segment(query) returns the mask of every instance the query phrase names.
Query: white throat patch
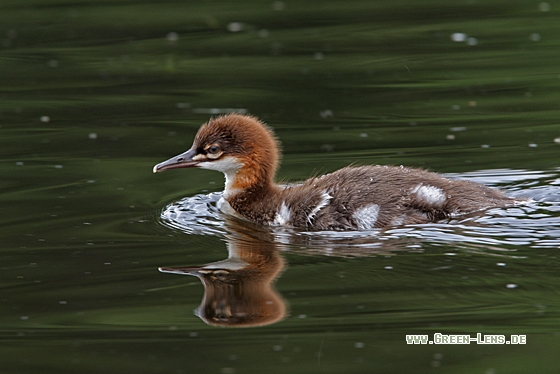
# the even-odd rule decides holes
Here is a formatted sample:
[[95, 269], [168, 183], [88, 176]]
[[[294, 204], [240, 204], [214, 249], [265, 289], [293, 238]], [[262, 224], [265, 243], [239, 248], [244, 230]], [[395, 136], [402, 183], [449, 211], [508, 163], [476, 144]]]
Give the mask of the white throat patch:
[[204, 169], [220, 171], [224, 173], [225, 177], [225, 186], [223, 194], [223, 197], [226, 198], [230, 196], [236, 192], [233, 188], [234, 181], [237, 173], [243, 165], [243, 163], [239, 161], [234, 157], [226, 156], [219, 160], [213, 161], [207, 161], [201, 162], [196, 166]]

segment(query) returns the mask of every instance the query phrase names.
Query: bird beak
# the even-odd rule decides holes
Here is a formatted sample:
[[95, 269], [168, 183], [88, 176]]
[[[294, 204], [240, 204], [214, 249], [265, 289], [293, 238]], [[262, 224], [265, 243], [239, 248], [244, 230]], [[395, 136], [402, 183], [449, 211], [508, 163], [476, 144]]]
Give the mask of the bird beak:
[[166, 273], [184, 275], [199, 276], [200, 274], [199, 270], [203, 269], [201, 268], [203, 267], [196, 267], [180, 268], [176, 268], [160, 267], [158, 268], [159, 272]]
[[153, 171], [155, 173], [170, 169], [183, 168], [196, 167], [200, 161], [194, 160], [193, 157], [195, 157], [197, 153], [195, 149], [192, 148], [187, 151], [181, 154], [171, 158], [154, 166]]

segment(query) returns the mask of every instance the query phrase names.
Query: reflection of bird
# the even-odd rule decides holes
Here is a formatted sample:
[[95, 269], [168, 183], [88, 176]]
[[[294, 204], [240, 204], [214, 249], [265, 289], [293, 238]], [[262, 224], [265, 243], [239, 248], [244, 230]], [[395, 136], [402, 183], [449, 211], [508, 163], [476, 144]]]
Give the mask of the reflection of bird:
[[177, 168], [196, 167], [220, 171], [225, 174], [226, 181], [223, 196], [218, 205], [222, 211], [260, 224], [334, 230], [365, 229], [404, 224], [425, 223], [493, 207], [512, 205], [515, 201], [497, 190], [472, 182], [447, 179], [437, 174], [413, 168], [386, 166], [369, 166], [347, 167], [326, 175], [310, 179], [298, 185], [282, 187], [273, 182], [280, 156], [279, 145], [271, 130], [255, 117], [231, 114], [211, 119], [201, 127], [195, 137], [193, 146], [187, 151], [155, 166], [154, 172]]
[[284, 262], [278, 253], [273, 241], [256, 239], [251, 235], [244, 235], [240, 238], [228, 238], [228, 247], [229, 255], [228, 259], [196, 267], [176, 268], [159, 268], [162, 272], [197, 276], [202, 282], [205, 288], [204, 299], [195, 313], [203, 320], [210, 325], [244, 327], [261, 326], [274, 323], [286, 316], [286, 305], [284, 301], [274, 288], [272, 284], [284, 267]]

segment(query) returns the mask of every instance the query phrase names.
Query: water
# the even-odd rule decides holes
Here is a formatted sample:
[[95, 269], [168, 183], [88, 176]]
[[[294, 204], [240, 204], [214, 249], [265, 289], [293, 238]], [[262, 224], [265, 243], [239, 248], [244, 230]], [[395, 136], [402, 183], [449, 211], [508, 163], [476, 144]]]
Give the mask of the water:
[[[560, 90], [558, 4], [553, 2], [352, 1], [348, 2], [95, 2], [83, 3], [35, 1], [0, 3], [0, 275], [0, 361], [1, 373], [134, 372], [140, 373], [381, 372], [556, 372], [560, 342], [558, 258], [560, 223], [558, 154], [560, 150]], [[501, 188], [511, 195], [532, 198], [527, 204], [456, 218], [453, 222], [346, 233], [262, 229], [221, 216], [214, 207], [223, 185], [223, 176], [207, 170], [184, 170], [152, 175], [153, 165], [188, 148], [198, 127], [211, 115], [232, 110], [258, 115], [275, 129], [285, 152], [278, 178], [286, 184], [355, 163], [417, 166]], [[406, 345], [406, 334], [526, 334], [525, 345]], [[235, 308], [264, 316], [250, 327], [220, 327]], [[229, 274], [199, 267], [224, 260], [238, 267]]]

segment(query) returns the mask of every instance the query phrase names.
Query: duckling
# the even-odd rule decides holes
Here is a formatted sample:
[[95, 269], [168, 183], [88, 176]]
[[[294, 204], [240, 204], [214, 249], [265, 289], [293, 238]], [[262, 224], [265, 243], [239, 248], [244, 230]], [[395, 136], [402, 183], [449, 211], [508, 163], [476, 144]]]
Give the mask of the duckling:
[[277, 184], [274, 179], [281, 157], [279, 143], [272, 130], [256, 117], [238, 114], [228, 114], [212, 118], [199, 129], [189, 150], [154, 166], [153, 173], [171, 169], [195, 167], [223, 172], [225, 176], [225, 188], [217, 207], [223, 212], [261, 225], [284, 226], [314, 230], [364, 230], [402, 225], [429, 223], [486, 209], [513, 205], [517, 201], [498, 190], [470, 181], [448, 179], [438, 174], [420, 169], [397, 166], [348, 166], [328, 174], [311, 178], [301, 183], [285, 186]]

